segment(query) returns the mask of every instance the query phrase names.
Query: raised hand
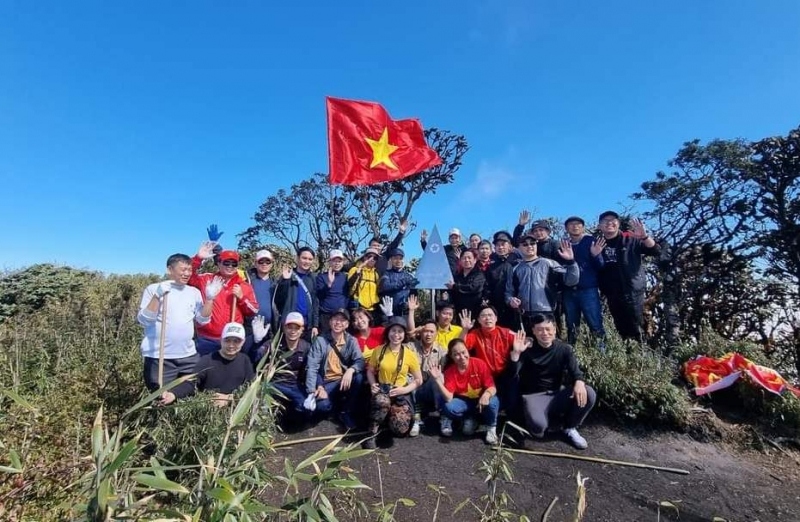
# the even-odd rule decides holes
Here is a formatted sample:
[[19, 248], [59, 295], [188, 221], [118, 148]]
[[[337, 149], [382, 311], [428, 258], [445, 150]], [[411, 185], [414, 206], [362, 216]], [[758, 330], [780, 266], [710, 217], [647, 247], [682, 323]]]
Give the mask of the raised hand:
[[216, 242], [212, 241], [206, 241], [202, 243], [198, 249], [197, 256], [204, 260], [213, 257], [214, 253], [213, 251], [215, 246], [216, 246]]
[[632, 218], [630, 222], [631, 227], [631, 231], [634, 238], [641, 240], [645, 239], [648, 235], [646, 228], [643, 222], [638, 218]]
[[335, 281], [335, 273], [332, 267], [329, 267], [327, 272], [328, 286], [331, 287]]
[[443, 375], [441, 369], [438, 364], [432, 364], [429, 369], [428, 372], [431, 378], [438, 379]]
[[221, 237], [225, 233], [219, 231], [216, 224], [211, 224], [207, 229], [207, 233], [209, 241], [217, 243]]
[[521, 211], [519, 217], [518, 224], [524, 226], [528, 224], [530, 220], [531, 216], [531, 215], [530, 211], [526, 210], [522, 210], [524, 211]]
[[381, 299], [380, 308], [387, 318], [393, 316], [393, 298], [390, 296], [386, 296]]
[[265, 319], [262, 315], [258, 315], [252, 320], [253, 338], [256, 343], [260, 342], [267, 336], [270, 329], [271, 325], [267, 324], [265, 326]]
[[400, 232], [404, 234], [407, 230], [408, 226], [408, 221], [405, 217], [400, 221], [399, 230]]
[[285, 264], [282, 267], [281, 275], [283, 279], [290, 279], [292, 274], [292, 268]]
[[559, 256], [563, 259], [569, 261], [574, 259], [574, 254], [571, 242], [566, 239], [560, 241], [560, 246], [558, 250]]
[[593, 242], [591, 248], [590, 246], [590, 251], [591, 255], [595, 257], [601, 254], [606, 245], [606, 240], [602, 237]]
[[427, 241], [428, 235], [428, 234], [427, 230], [423, 229], [420, 236], [422, 241]]
[[155, 291], [155, 296], [160, 299], [162, 299], [164, 295], [170, 292], [172, 288], [173, 281], [169, 280], [168, 281], [164, 281], [158, 284]]
[[524, 330], [521, 330], [515, 333], [512, 347], [512, 351], [517, 354], [524, 352], [528, 348], [529, 344], [526, 337]]
[[407, 303], [408, 308], [410, 311], [414, 311], [418, 309], [419, 309], [419, 298], [415, 295], [411, 294], [413, 295], [409, 295]]
[[215, 277], [205, 286], [205, 295], [206, 299], [211, 300], [215, 299], [219, 294], [222, 288], [224, 283], [221, 277]]
[[462, 328], [467, 330], [471, 329], [474, 325], [474, 321], [472, 317], [471, 311], [465, 309], [461, 311], [460, 316], [460, 321]]

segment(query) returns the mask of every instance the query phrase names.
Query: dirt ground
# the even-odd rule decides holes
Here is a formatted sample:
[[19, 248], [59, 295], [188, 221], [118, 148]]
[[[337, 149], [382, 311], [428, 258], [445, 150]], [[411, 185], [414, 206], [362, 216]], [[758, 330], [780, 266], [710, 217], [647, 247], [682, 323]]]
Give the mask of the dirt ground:
[[[796, 453], [742, 451], [725, 445], [697, 442], [687, 435], [620, 428], [612, 422], [596, 421], [580, 430], [590, 444], [586, 451], [575, 450], [558, 438], [541, 441], [525, 440], [524, 449], [569, 453], [616, 460], [631, 461], [687, 470], [689, 475], [563, 459], [516, 454], [512, 466], [515, 482], [499, 486], [515, 501], [514, 512], [539, 521], [554, 497], [560, 497], [549, 517], [550, 522], [572, 521], [575, 509], [576, 473], [588, 478], [586, 521], [656, 521], [659, 500], [672, 502], [680, 509], [677, 516], [670, 508], [661, 507], [661, 521], [709, 522], [718, 517], [730, 521], [800, 521], [800, 456]], [[477, 503], [488, 490], [478, 464], [491, 453], [479, 434], [469, 439], [457, 436], [447, 439], [438, 436], [438, 424], [431, 420], [418, 438], [410, 439], [379, 440], [377, 453], [349, 463], [358, 472], [360, 479], [373, 489], [364, 492], [361, 499], [370, 504], [379, 502], [381, 481], [385, 502], [402, 497], [414, 499], [415, 507], [397, 507], [396, 516], [399, 521], [432, 521], [438, 495], [428, 485], [444, 486], [446, 495], [442, 497], [437, 520], [466, 522], [480, 519], [479, 513], [470, 506], [455, 514], [454, 508], [468, 497]], [[297, 463], [326, 442], [310, 442], [277, 450], [276, 465], [286, 456]], [[278, 437], [287, 440], [339, 433], [341, 429], [333, 422], [323, 421], [308, 430]]]

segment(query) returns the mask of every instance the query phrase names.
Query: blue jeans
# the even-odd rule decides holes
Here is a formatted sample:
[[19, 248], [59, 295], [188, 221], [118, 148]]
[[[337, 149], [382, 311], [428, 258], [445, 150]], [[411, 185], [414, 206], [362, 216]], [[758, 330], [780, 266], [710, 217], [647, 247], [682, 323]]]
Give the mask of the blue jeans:
[[277, 382], [273, 384], [275, 388], [283, 394], [291, 407], [286, 410], [290, 410], [294, 413], [305, 413], [306, 411], [303, 404], [307, 395], [304, 388], [300, 384], [296, 383]]
[[599, 292], [597, 288], [589, 288], [585, 289], [568, 289], [563, 292], [563, 301], [565, 309], [568, 334], [568, 342], [573, 345], [576, 340], [580, 325], [582, 314], [585, 319], [587, 324], [594, 335], [601, 338], [605, 338], [605, 333], [603, 325], [602, 308]]
[[438, 409], [438, 405], [440, 402], [441, 393], [434, 379], [430, 378], [422, 384], [423, 385], [416, 389], [412, 394], [416, 413], [420, 414], [424, 411], [432, 411]]
[[331, 412], [334, 408], [335, 402], [340, 412], [352, 415], [355, 413], [357, 402], [362, 389], [364, 376], [363, 373], [355, 373], [352, 378], [351, 385], [347, 391], [341, 391], [340, 386], [341, 379], [327, 382], [321, 385], [325, 388], [328, 395], [328, 399], [317, 399], [316, 406], [316, 411], [323, 413]]
[[[475, 414], [478, 409], [478, 399], [472, 399], [461, 397], [455, 397], [444, 404], [441, 411], [447, 417], [453, 420], [460, 419]], [[490, 400], [488, 406], [483, 408], [480, 414], [483, 424], [492, 427], [496, 426], [499, 409], [499, 399], [494, 395]]]

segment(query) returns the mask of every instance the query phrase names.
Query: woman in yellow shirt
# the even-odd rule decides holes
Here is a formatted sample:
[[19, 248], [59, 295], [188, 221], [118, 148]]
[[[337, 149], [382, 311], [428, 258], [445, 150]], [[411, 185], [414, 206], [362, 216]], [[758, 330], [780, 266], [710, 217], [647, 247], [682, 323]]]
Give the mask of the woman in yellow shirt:
[[413, 424], [414, 409], [411, 394], [422, 382], [422, 375], [419, 360], [413, 346], [407, 343], [407, 325], [402, 317], [392, 317], [387, 323], [384, 333], [384, 344], [374, 350], [368, 362], [366, 374], [371, 393], [371, 406], [369, 430], [373, 435], [364, 442], [364, 448], [375, 448], [375, 437], [381, 425], [388, 419], [388, 429], [394, 436], [404, 436], [409, 433]]

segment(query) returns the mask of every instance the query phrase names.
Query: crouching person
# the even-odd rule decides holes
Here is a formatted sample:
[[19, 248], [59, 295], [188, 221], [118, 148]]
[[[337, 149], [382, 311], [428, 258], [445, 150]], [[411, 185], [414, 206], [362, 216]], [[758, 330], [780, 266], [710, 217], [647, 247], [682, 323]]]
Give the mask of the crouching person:
[[[573, 446], [579, 449], [586, 449], [589, 445], [577, 430], [595, 404], [596, 398], [595, 390], [585, 384], [583, 375], [571, 346], [557, 339], [555, 319], [551, 314], [534, 316], [532, 323], [535, 341], [529, 348], [527, 342], [515, 342], [510, 356], [513, 374], [518, 378], [527, 428], [533, 437], [542, 438], [549, 429], [561, 429]], [[569, 380], [564, 380], [565, 373]]]
[[214, 404], [221, 407], [226, 406], [232, 401], [234, 392], [251, 381], [255, 376], [250, 358], [241, 352], [246, 337], [244, 326], [239, 323], [228, 323], [223, 328], [221, 335], [221, 348], [216, 352], [202, 356], [195, 367], [196, 382], [187, 381], [175, 387], [172, 391], [164, 392], [160, 402], [164, 405], [172, 403], [178, 398], [184, 397], [194, 394], [196, 390], [203, 391], [215, 391]]
[[[387, 323], [384, 335], [384, 344], [374, 350], [368, 363], [366, 375], [370, 386], [371, 400], [369, 432], [375, 435], [383, 423], [388, 420], [389, 431], [396, 436], [407, 436], [412, 428], [414, 412], [412, 393], [423, 382], [419, 361], [415, 350], [412, 346], [405, 344], [407, 335], [407, 325], [402, 317], [391, 317]], [[364, 441], [364, 447], [370, 449], [376, 447], [374, 436]]]
[[302, 338], [305, 328], [305, 323], [302, 314], [295, 312], [290, 312], [283, 321], [282, 334], [277, 356], [279, 365], [285, 363], [284, 367], [278, 370], [272, 380], [273, 386], [286, 398], [281, 401], [284, 405], [285, 419], [291, 423], [301, 423], [310, 419], [312, 412], [303, 406], [306, 398], [305, 379], [306, 361], [312, 345]]
[[363, 383], [364, 360], [356, 339], [347, 332], [350, 317], [347, 310], [339, 309], [331, 315], [329, 321], [330, 331], [323, 335], [317, 336], [313, 343], [307, 359], [306, 388], [315, 397], [315, 410], [321, 413], [327, 413], [334, 410], [334, 402], [339, 412], [339, 418], [346, 429], [353, 429], [357, 426], [354, 417], [357, 402]]
[[484, 361], [470, 356], [463, 339], [453, 339], [448, 346], [448, 364], [443, 373], [439, 367], [431, 367], [430, 374], [435, 380], [443, 398], [442, 417], [440, 421], [440, 429], [442, 436], [449, 437], [453, 435], [453, 421], [462, 421], [462, 432], [466, 435], [472, 435], [477, 427], [476, 414], [480, 415], [487, 428], [485, 439], [486, 444], [494, 445], [498, 443], [496, 427], [500, 404], [496, 394], [496, 390], [490, 369]]

